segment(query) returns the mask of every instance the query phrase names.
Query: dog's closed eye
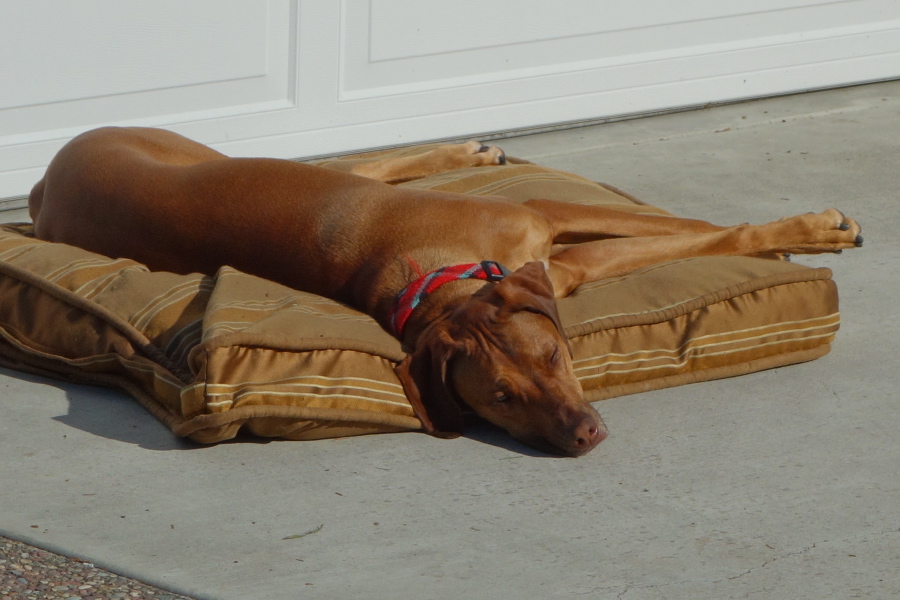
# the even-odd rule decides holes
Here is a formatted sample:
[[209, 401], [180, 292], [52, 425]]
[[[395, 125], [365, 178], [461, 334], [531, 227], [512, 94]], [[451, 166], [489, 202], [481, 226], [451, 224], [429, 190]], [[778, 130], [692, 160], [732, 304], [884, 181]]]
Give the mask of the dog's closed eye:
[[547, 363], [552, 366], [556, 364], [559, 360], [560, 354], [560, 350], [557, 345], [551, 352], [547, 359]]
[[504, 392], [497, 392], [494, 397], [493, 404], [498, 405], [508, 405], [512, 403], [512, 396]]

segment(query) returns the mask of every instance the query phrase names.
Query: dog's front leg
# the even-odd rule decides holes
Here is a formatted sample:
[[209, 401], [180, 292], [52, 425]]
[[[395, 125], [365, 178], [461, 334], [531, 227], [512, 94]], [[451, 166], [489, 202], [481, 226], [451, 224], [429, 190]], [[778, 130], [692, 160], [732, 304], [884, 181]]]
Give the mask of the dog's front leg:
[[496, 146], [488, 146], [476, 141], [460, 144], [441, 145], [427, 152], [410, 156], [387, 158], [355, 164], [349, 171], [354, 174], [391, 184], [395, 184], [461, 168], [500, 165], [506, 164], [506, 157], [504, 152]]
[[670, 216], [636, 213], [605, 207], [575, 204], [550, 200], [535, 199], [526, 201], [524, 205], [540, 213], [551, 225], [554, 237], [553, 242], [557, 244], [570, 244], [602, 239], [629, 237], [648, 237], [720, 232], [726, 228], [703, 221]]
[[833, 208], [822, 213], [800, 215], [764, 225], [741, 225], [711, 233], [612, 239], [588, 242], [570, 247], [551, 257], [549, 273], [557, 297], [564, 297], [583, 283], [626, 274], [638, 269], [672, 260], [701, 256], [719, 255], [766, 256], [782, 253], [809, 254], [835, 252], [863, 245], [858, 223]]

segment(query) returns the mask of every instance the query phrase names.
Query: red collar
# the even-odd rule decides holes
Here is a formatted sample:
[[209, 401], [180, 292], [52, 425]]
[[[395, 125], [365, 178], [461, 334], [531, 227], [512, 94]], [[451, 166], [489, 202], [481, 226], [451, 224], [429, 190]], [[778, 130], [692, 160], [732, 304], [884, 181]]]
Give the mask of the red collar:
[[509, 270], [495, 261], [483, 261], [483, 262], [444, 267], [426, 274], [410, 284], [399, 293], [395, 299], [389, 318], [390, 325], [394, 335], [400, 340], [406, 323], [414, 310], [422, 300], [426, 296], [448, 282], [466, 279], [477, 279], [495, 282], [499, 281], [510, 274]]

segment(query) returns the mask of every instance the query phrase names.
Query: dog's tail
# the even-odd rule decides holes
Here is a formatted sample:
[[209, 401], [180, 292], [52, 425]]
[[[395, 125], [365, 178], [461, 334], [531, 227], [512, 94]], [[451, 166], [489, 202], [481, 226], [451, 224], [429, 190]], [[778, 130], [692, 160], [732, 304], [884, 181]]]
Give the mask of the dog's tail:
[[45, 178], [42, 178], [32, 189], [29, 196], [29, 200], [28, 204], [29, 208], [29, 214], [32, 221], [36, 226], [40, 214], [43, 201], [45, 185]]

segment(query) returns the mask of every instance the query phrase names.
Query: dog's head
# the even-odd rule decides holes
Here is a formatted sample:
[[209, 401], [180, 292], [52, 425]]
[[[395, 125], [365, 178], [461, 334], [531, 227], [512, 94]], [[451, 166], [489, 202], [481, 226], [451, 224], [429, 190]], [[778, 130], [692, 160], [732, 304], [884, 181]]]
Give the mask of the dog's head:
[[461, 434], [463, 423], [461, 405], [466, 405], [484, 419], [507, 430], [513, 437], [537, 449], [556, 454], [579, 456], [591, 450], [606, 437], [607, 431], [599, 415], [583, 398], [583, 390], [574, 375], [570, 348], [562, 330], [550, 281], [541, 262], [527, 264], [495, 285], [487, 286], [440, 320], [430, 325], [419, 338], [415, 351], [397, 367], [397, 372], [408, 396], [426, 431], [434, 435], [450, 437]]

